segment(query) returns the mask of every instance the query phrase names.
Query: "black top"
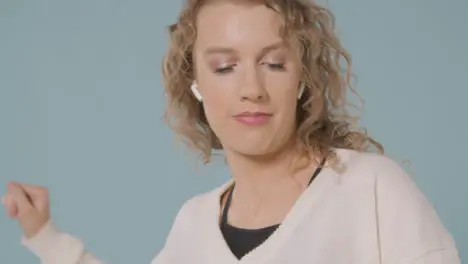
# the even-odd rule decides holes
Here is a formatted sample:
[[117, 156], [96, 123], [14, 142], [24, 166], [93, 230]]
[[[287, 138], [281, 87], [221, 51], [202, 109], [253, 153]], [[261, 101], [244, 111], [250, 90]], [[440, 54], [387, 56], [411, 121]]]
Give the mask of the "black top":
[[[240, 259], [249, 252], [257, 247], [263, 243], [280, 225], [280, 224], [273, 225], [258, 229], [246, 229], [235, 227], [229, 224], [227, 218], [230, 205], [235, 184], [233, 184], [228, 194], [223, 212], [222, 211], [221, 225], [220, 227], [224, 238], [227, 244], [234, 255], [239, 259]], [[320, 172], [324, 163], [323, 161], [320, 166], [314, 172], [309, 181], [308, 185], [310, 185], [314, 179]]]

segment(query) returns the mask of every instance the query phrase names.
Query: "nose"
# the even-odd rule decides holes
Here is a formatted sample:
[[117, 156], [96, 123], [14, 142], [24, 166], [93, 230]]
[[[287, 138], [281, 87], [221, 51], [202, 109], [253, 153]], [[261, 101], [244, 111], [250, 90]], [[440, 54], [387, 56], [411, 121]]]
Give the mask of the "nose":
[[264, 82], [262, 76], [255, 70], [249, 70], [245, 75], [245, 80], [241, 86], [240, 91], [240, 97], [242, 101], [249, 101], [256, 102], [260, 101], [265, 100], [267, 96], [267, 92], [264, 86]]

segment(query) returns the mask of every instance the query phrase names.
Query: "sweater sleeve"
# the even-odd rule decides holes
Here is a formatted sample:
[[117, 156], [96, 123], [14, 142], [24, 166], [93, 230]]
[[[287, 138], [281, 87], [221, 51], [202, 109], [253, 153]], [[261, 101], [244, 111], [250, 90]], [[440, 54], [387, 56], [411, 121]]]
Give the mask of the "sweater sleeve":
[[40, 260], [42, 264], [103, 264], [106, 263], [98, 259], [89, 252], [86, 251], [82, 241], [77, 238], [70, 235], [59, 230], [52, 221], [49, 220], [36, 236], [29, 239], [22, 237], [22, 244], [35, 254]]
[[[85, 249], [83, 242], [79, 239], [60, 230], [50, 219], [39, 232], [37, 235], [29, 239], [22, 237], [22, 244], [27, 248], [35, 255], [39, 258], [42, 264], [107, 264], [104, 261], [99, 259]], [[185, 240], [183, 235], [189, 222], [184, 206], [177, 215], [165, 243], [164, 247], [151, 262], [151, 264], [174, 264], [173, 257], [178, 256], [177, 252], [183, 245]]]
[[378, 165], [376, 183], [377, 219], [378, 224], [379, 242], [381, 250], [382, 263], [387, 264], [460, 264], [455, 242], [450, 234], [444, 226], [435, 209], [416, 184], [406, 172], [395, 162], [387, 158], [381, 158], [373, 164]]

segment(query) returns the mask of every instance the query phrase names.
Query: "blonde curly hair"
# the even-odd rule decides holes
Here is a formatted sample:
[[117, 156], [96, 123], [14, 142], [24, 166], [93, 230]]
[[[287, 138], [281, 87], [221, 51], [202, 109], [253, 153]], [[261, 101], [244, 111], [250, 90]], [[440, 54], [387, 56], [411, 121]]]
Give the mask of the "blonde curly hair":
[[[298, 104], [297, 115], [297, 136], [299, 149], [306, 157], [315, 158], [317, 162], [325, 157], [330, 159], [336, 156], [333, 149], [343, 148], [359, 151], [367, 151], [371, 148], [384, 152], [383, 146], [357, 127], [357, 118], [349, 114], [346, 106], [352, 106], [345, 97], [348, 90], [359, 96], [351, 84], [351, 57], [341, 44], [339, 39], [334, 32], [335, 22], [334, 14], [312, 1], [290, 0], [258, 0], [254, 3], [263, 4], [280, 14], [284, 21], [281, 33], [287, 43], [295, 46], [302, 61], [302, 80], [305, 84], [305, 90]], [[211, 0], [188, 0], [178, 18], [178, 22], [169, 27], [170, 43], [162, 65], [164, 85], [167, 102], [167, 108], [164, 116], [169, 125], [189, 147], [199, 151], [205, 164], [210, 162], [214, 150], [222, 149], [220, 142], [208, 124], [203, 108], [190, 91], [190, 85], [194, 78], [193, 46], [197, 36], [196, 23], [196, 16], [200, 8]], [[346, 68], [342, 70], [340, 62], [344, 59]]]

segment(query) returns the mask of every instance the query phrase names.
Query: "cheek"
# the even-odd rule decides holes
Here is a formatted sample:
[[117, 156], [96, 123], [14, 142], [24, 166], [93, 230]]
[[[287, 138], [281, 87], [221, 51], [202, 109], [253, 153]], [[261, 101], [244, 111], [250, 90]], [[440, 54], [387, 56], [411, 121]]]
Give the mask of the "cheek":
[[288, 94], [288, 95], [278, 99], [276, 103], [278, 110], [277, 127], [283, 131], [287, 130], [288, 131], [294, 128], [294, 125], [296, 121], [296, 115], [297, 101], [295, 96], [291, 96], [291, 94]]
[[207, 97], [204, 101], [203, 105], [205, 113], [209, 122], [212, 123], [219, 123], [223, 117], [227, 116], [227, 108], [225, 103], [224, 102], [223, 98], [218, 97], [211, 100]]
[[227, 120], [230, 115], [232, 114], [229, 106], [233, 104], [232, 99], [233, 101], [232, 89], [214, 80], [207, 82], [210, 85], [204, 86], [202, 93], [203, 95], [203, 107], [208, 121], [210, 125], [215, 132], [219, 130]]
[[290, 118], [295, 112], [298, 100], [298, 92], [299, 80], [293, 76], [283, 74], [281, 75], [273, 76], [267, 79], [266, 87], [268, 87], [268, 92], [272, 102], [272, 104], [279, 113], [283, 116]]

